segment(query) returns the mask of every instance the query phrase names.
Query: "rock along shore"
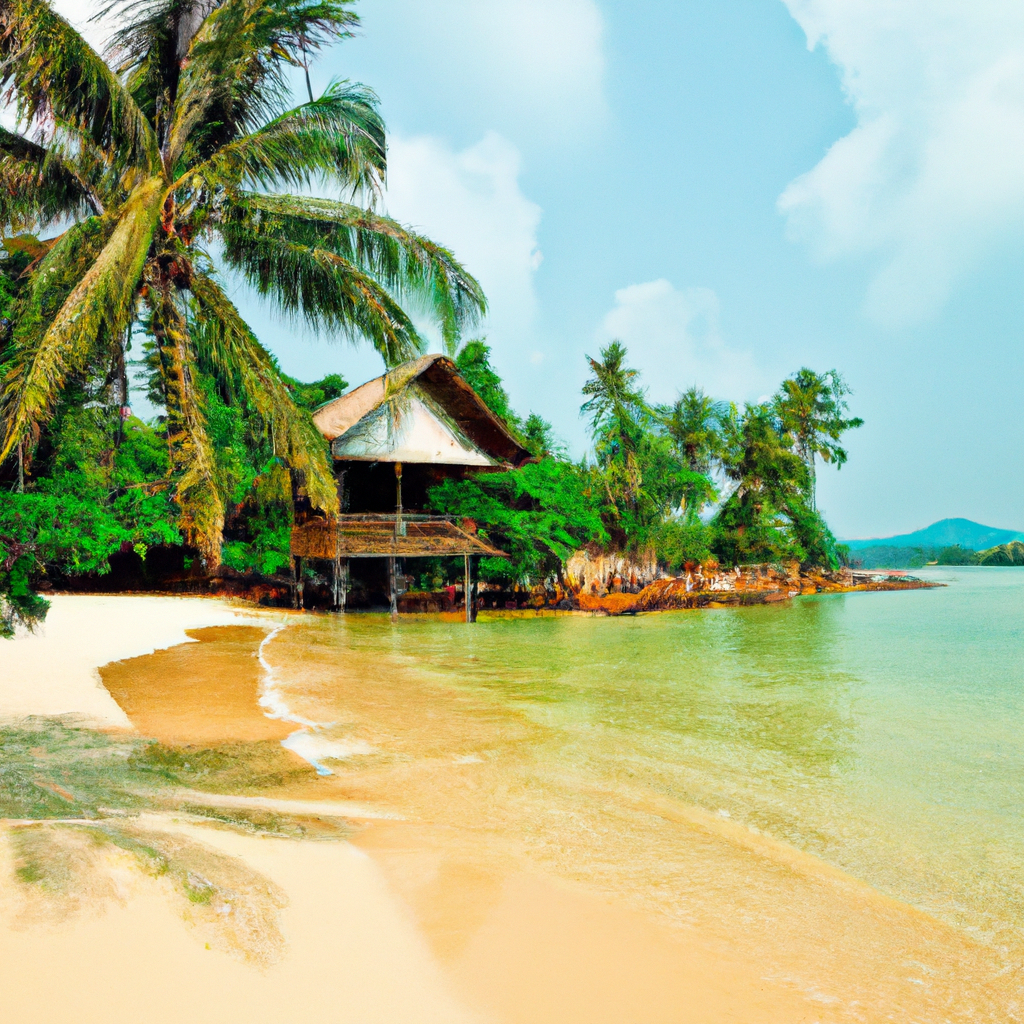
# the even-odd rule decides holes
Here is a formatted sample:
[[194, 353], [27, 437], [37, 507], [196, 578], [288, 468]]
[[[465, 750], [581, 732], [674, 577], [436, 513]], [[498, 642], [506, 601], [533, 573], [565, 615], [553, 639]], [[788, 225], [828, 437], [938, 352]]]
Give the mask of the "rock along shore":
[[897, 572], [843, 569], [802, 571], [794, 564], [790, 566], [770, 565], [752, 565], [720, 570], [698, 566], [678, 576], [656, 579], [631, 594], [617, 577], [608, 589], [593, 582], [575, 595], [577, 606], [582, 611], [615, 615], [665, 610], [757, 605], [787, 601], [797, 596], [810, 594], [923, 589], [942, 585]]

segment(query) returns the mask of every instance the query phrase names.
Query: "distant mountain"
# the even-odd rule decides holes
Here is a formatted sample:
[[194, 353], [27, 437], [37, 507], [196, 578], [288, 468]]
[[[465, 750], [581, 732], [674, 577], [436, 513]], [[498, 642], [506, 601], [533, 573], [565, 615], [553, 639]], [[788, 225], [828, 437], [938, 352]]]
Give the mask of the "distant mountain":
[[932, 548], [950, 547], [956, 545], [977, 551], [984, 550], [1016, 540], [1024, 540], [1024, 531], [998, 529], [960, 518], [940, 520], [925, 528], [909, 534], [877, 539], [857, 539], [844, 542], [854, 551], [872, 547], [907, 548], [923, 547]]

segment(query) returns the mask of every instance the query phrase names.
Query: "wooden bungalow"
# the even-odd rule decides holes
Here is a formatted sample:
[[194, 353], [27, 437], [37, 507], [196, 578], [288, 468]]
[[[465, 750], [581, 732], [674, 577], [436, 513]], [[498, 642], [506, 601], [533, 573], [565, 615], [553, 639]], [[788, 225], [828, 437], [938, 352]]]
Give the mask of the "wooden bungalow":
[[396, 614], [404, 580], [402, 559], [459, 556], [463, 559], [466, 616], [472, 621], [471, 559], [476, 556], [506, 556], [476, 536], [474, 524], [424, 512], [429, 489], [447, 478], [461, 479], [473, 473], [507, 470], [529, 461], [531, 456], [460, 375], [453, 361], [441, 355], [429, 355], [402, 365], [322, 406], [314, 414], [314, 422], [330, 443], [342, 514], [330, 520], [298, 510], [290, 544], [299, 581], [303, 558], [330, 562], [334, 608], [345, 610], [354, 570], [373, 575], [366, 561], [356, 569], [351, 560], [374, 560], [386, 570], [386, 586], [392, 614]]

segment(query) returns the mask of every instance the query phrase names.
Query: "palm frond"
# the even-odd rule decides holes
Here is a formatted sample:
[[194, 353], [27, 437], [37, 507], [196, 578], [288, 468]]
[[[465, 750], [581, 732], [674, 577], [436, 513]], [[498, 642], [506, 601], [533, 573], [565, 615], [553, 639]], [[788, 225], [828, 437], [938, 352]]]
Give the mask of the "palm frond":
[[104, 204], [98, 192], [86, 179], [92, 169], [65, 159], [58, 146], [45, 147], [21, 135], [0, 128], [0, 225], [3, 229], [18, 232], [48, 227], [54, 223], [104, 213]]
[[[46, 416], [69, 374], [82, 368], [102, 331], [113, 337], [121, 335], [134, 313], [133, 299], [165, 198], [163, 184], [159, 179], [150, 179], [137, 188], [126, 204], [108, 241], [74, 286], [36, 344], [25, 350], [14, 378], [6, 382], [4, 397], [4, 440], [0, 452], [0, 460], [6, 457], [31, 424]], [[40, 288], [46, 288], [48, 269], [41, 265], [36, 276]], [[60, 258], [60, 246], [50, 252], [45, 264]]]
[[187, 146], [199, 161], [206, 159], [220, 147], [263, 126], [288, 107], [289, 90], [286, 72], [291, 67], [302, 66], [309, 55], [327, 42], [350, 35], [358, 20], [347, 4], [338, 0], [225, 0], [207, 16], [192, 40], [177, 91], [174, 116], [166, 149], [169, 166], [175, 166]]
[[326, 443], [307, 413], [296, 406], [273, 358], [258, 341], [232, 302], [212, 278], [202, 273], [195, 273], [191, 283], [191, 290], [198, 307], [206, 353], [225, 377], [238, 379], [253, 408], [270, 427], [275, 455], [280, 456], [297, 473], [313, 506], [331, 514], [338, 512], [338, 500]]
[[224, 504], [216, 483], [216, 458], [207, 430], [203, 396], [197, 385], [198, 375], [193, 345], [184, 316], [176, 304], [174, 295], [168, 283], [157, 280], [152, 283], [146, 298], [151, 312], [151, 328], [157, 344], [167, 412], [167, 434], [173, 470], [180, 474], [175, 494], [180, 511], [179, 526], [189, 544], [198, 549], [209, 567], [219, 565], [225, 515]]
[[[361, 85], [341, 81], [332, 84], [322, 97], [287, 112], [258, 130], [218, 149], [212, 157], [194, 169], [188, 177], [194, 189], [196, 178], [202, 179], [206, 188], [245, 185], [272, 188], [285, 184], [301, 188], [320, 178], [333, 181], [349, 191], [379, 191], [386, 167], [385, 129], [378, 112], [376, 94]], [[183, 162], [189, 163], [187, 151]]]
[[[32, 404], [33, 396], [25, 394], [27, 381], [38, 359], [40, 343], [48, 328], [70, 294], [103, 249], [113, 230], [113, 223], [97, 218], [91, 218], [72, 227], [52, 243], [48, 252], [41, 257], [29, 282], [27, 292], [19, 301], [15, 309], [15, 328], [0, 392], [0, 450], [8, 452], [29, 433], [26, 429], [14, 430], [13, 411], [21, 402]], [[45, 404], [49, 396], [34, 396]], [[45, 384], [46, 370], [45, 364], [41, 378]]]
[[5, 89], [7, 102], [15, 101], [19, 121], [24, 125], [55, 120], [76, 131], [118, 162], [155, 173], [159, 167], [159, 152], [153, 130], [129, 93], [105, 62], [64, 18], [54, 12], [46, 0], [6, 0], [0, 7], [0, 89]]
[[398, 298], [420, 301], [440, 325], [446, 348], [455, 351], [463, 330], [477, 323], [488, 307], [481, 287], [450, 251], [389, 218], [348, 203], [302, 196], [276, 196], [236, 191], [233, 207], [226, 207], [223, 234], [229, 238], [240, 224], [253, 234], [328, 251], [366, 272]]
[[153, 125], [160, 140], [164, 139], [171, 114], [183, 63], [193, 38], [205, 19], [221, 0], [115, 0], [97, 13], [94, 20], [116, 18], [122, 25], [109, 42], [106, 54], [118, 74], [123, 77], [133, 98]]
[[317, 331], [337, 332], [353, 341], [363, 338], [370, 342], [390, 367], [410, 359], [422, 351], [423, 343], [411, 320], [395, 299], [380, 283], [349, 260], [323, 247], [299, 244], [254, 230], [249, 225], [236, 222], [222, 227], [225, 262], [234, 269], [241, 271], [260, 294], [272, 296], [278, 306], [286, 312], [301, 317]]

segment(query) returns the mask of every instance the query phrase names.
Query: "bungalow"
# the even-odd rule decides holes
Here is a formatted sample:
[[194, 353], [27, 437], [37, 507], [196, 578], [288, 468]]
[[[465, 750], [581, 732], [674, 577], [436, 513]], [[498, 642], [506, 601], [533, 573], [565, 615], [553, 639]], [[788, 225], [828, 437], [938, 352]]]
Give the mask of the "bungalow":
[[318, 408], [312, 420], [330, 443], [341, 511], [336, 519], [317, 516], [299, 502], [290, 548], [296, 563], [296, 580], [301, 580], [302, 559], [314, 559], [329, 563], [334, 608], [344, 611], [353, 587], [353, 572], [362, 594], [383, 593], [388, 597], [393, 617], [404, 582], [402, 559], [461, 556], [464, 560], [466, 621], [472, 621], [471, 558], [478, 556], [506, 557], [503, 553], [476, 536], [473, 524], [425, 513], [428, 491], [446, 478], [462, 479], [474, 473], [500, 471], [520, 466], [532, 457], [465, 381], [450, 358], [434, 354], [408, 362]]

